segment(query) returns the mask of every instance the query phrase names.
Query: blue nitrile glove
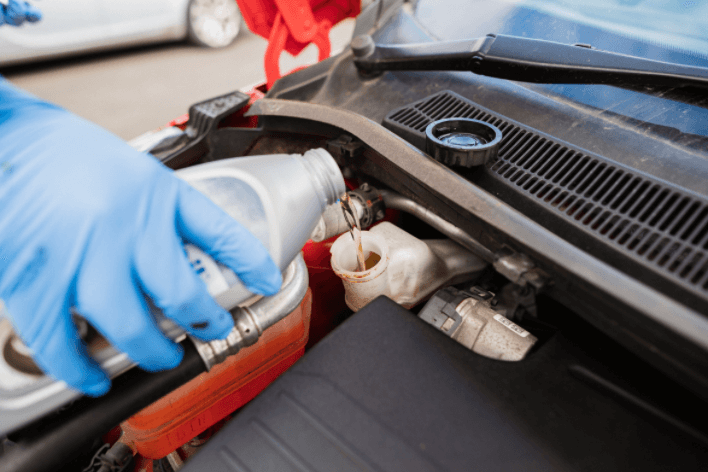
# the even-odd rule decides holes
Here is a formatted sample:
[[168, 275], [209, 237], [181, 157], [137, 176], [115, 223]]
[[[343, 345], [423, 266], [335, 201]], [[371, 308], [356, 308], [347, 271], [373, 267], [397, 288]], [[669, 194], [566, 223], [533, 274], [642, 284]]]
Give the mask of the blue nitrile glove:
[[72, 306], [117, 347], [147, 371], [174, 368], [182, 359], [182, 349], [163, 335], [148, 312], [145, 295], [189, 333], [201, 339], [224, 338], [233, 327], [232, 316], [216, 304], [186, 258], [183, 242], [193, 243], [236, 272], [250, 291], [266, 295], [277, 293], [282, 277], [263, 245], [240, 224], [150, 156], [136, 151], [112, 134], [61, 109], [25, 94], [0, 77], [0, 298], [5, 301], [7, 314], [25, 343], [33, 350], [36, 362], [45, 372], [90, 395], [102, 395], [111, 384], [97, 364], [87, 355], [70, 316]]
[[4, 2], [0, 2], [0, 26], [3, 24], [8, 24], [14, 26], [21, 26], [25, 21], [33, 23], [41, 20], [42, 16], [41, 12], [35, 7], [25, 1], [11, 0]]

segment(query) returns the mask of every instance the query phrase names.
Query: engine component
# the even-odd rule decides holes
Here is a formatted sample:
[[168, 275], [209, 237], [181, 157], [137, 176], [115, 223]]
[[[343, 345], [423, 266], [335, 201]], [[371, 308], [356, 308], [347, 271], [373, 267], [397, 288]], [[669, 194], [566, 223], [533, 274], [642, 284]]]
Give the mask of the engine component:
[[[408, 179], [418, 184], [416, 192], [419, 198], [440, 198], [461, 215], [477, 218], [504, 236], [506, 242], [513, 238], [519, 245], [519, 249], [532, 250], [537, 261], [563, 275], [552, 292], [583, 302], [578, 304], [578, 313], [586, 319], [597, 320], [630, 348], [651, 359], [673, 378], [680, 381], [701, 397], [706, 399], [708, 363], [703, 351], [708, 345], [708, 323], [702, 313], [706, 311], [695, 297], [696, 292], [682, 291], [681, 302], [664, 294], [657, 278], [644, 257], [641, 270], [633, 271], [631, 276], [599, 259], [599, 255], [582, 251], [560, 235], [572, 229], [547, 229], [530, 217], [495, 196], [502, 189], [496, 187], [486, 190], [458, 176], [452, 176], [451, 171], [431, 161], [426, 155], [367, 118], [341, 107], [275, 98], [258, 100], [246, 114], [269, 119], [292, 119], [305, 129], [314, 123], [330, 125], [355, 136], [374, 151], [386, 156], [381, 165], [386, 171], [377, 175], [383, 183], [403, 192], [408, 186]], [[458, 102], [445, 100], [451, 93], [444, 90], [435, 97], [421, 98], [416, 109], [432, 106], [432, 100], [443, 100], [446, 112], [459, 105], [466, 115], [504, 121], [507, 137], [510, 127], [532, 133], [530, 143], [539, 143], [542, 135], [480, 107], [466, 108]], [[571, 192], [566, 199], [551, 199], [548, 206], [573, 201], [562, 214], [576, 222], [583, 200]], [[655, 181], [641, 174], [615, 168], [615, 174], [624, 173], [623, 179], [654, 193]], [[574, 159], [583, 160], [587, 155], [591, 166], [606, 164], [611, 170], [614, 162], [573, 147], [577, 153]], [[690, 202], [693, 196], [659, 182], [657, 188], [676, 193], [677, 202]], [[613, 217], [609, 222], [628, 232], [644, 226]], [[618, 258], [619, 252], [610, 252], [615, 263], [621, 259], [623, 271], [637, 266], [638, 258]], [[564, 193], [549, 185], [548, 190], [533, 196], [538, 201]], [[642, 203], [632, 198], [633, 192], [613, 193], [624, 204]], [[535, 158], [572, 148], [551, 139], [548, 145], [559, 144], [559, 150], [533, 154]], [[655, 240], [657, 244], [667, 242], [664, 248], [685, 247], [668, 237]], [[508, 173], [507, 161], [495, 164], [495, 172]], [[413, 106], [392, 111], [390, 117], [399, 117]], [[582, 244], [589, 252], [591, 245], [589, 239], [574, 239]], [[605, 294], [613, 302], [598, 301], [597, 294]], [[572, 177], [574, 166], [567, 166], [566, 177]], [[608, 210], [589, 213], [593, 215], [613, 214]], [[369, 91], [360, 91], [356, 97], [361, 100]], [[673, 257], [677, 260], [685, 251], [676, 251]], [[694, 369], [684, 368], [684, 362], [698, 367]], [[683, 224], [683, 219], [677, 219], [675, 230]], [[526, 188], [537, 182], [529, 178]], [[674, 272], [672, 276], [678, 281], [680, 273]], [[534, 144], [529, 144], [522, 149], [530, 150]], [[492, 261], [495, 257], [491, 254], [485, 260]], [[484, 229], [480, 234], [492, 236]], [[687, 286], [691, 279], [682, 279]], [[637, 244], [635, 251], [645, 247]], [[403, 182], [395, 176], [405, 176]], [[663, 324], [669, 330], [658, 329]], [[383, 87], [386, 81], [376, 83]]]
[[235, 327], [225, 339], [209, 341], [193, 340], [208, 370], [224, 361], [227, 357], [238, 353], [242, 348], [250, 346], [256, 343], [265, 330], [273, 326], [298, 307], [307, 293], [308, 287], [308, 272], [303, 258], [300, 254], [288, 268], [284, 277], [283, 286], [280, 292], [273, 296], [264, 298], [250, 306], [239, 307], [232, 311], [235, 323]]
[[493, 266], [498, 272], [509, 280], [514, 284], [533, 287], [537, 291], [542, 289], [549, 283], [549, 279], [546, 273], [535, 265], [529, 257], [524, 254], [514, 252], [506, 248], [495, 254]]
[[308, 338], [311, 309], [312, 295], [309, 291], [298, 307], [264, 333], [255, 344], [242, 350], [211, 369], [208, 373], [199, 376], [137, 413], [121, 424], [123, 440], [144, 457], [155, 459], [162, 458], [238, 409], [252, 399], [303, 355]]
[[495, 298], [497, 302], [495, 308], [501, 313], [505, 313], [505, 316], [513, 321], [521, 319], [525, 316], [529, 316], [533, 318], [537, 317], [536, 296], [536, 290], [527, 285], [523, 286], [517, 284], [509, 283], [501, 288], [496, 294]]
[[506, 317], [492, 305], [493, 294], [474, 286], [468, 291], [460, 291], [451, 286], [439, 291], [433, 296], [419, 313], [419, 317], [469, 349], [483, 356], [504, 361], [521, 361], [537, 341], [536, 337]]
[[[347, 192], [350, 198], [350, 204], [357, 216], [360, 224], [360, 229], [364, 229], [385, 218], [385, 206], [380, 192], [368, 184], [364, 183], [358, 189]], [[311, 239], [316, 242], [320, 242], [345, 232], [350, 229], [340, 205], [337, 203], [327, 207], [311, 236]]]
[[[312, 234], [311, 239], [316, 242], [322, 242], [332, 237], [343, 233], [349, 230], [349, 227], [343, 213], [339, 202], [327, 207]], [[363, 214], [364, 210], [359, 201], [352, 199], [351, 203], [352, 209], [360, 219]]]
[[464, 118], [447, 118], [430, 123], [425, 130], [426, 138], [426, 152], [437, 161], [449, 166], [473, 167], [483, 165], [496, 158], [502, 135], [501, 131], [494, 126], [479, 120]]
[[473, 252], [485, 260], [491, 262], [494, 260], [494, 254], [488, 249], [461, 229], [419, 204], [410, 199], [393, 192], [381, 189], [380, 194], [386, 208], [395, 209], [409, 213], [415, 216], [430, 225], [450, 238], [462, 246]]
[[470, 280], [481, 273], [487, 265], [482, 259], [450, 240], [433, 240], [421, 241], [403, 230], [388, 222], [383, 222], [371, 230], [362, 232], [362, 248], [367, 259], [367, 269], [361, 273], [356, 271], [357, 263], [354, 242], [349, 234], [344, 234], [337, 239], [331, 249], [332, 256], [331, 263], [334, 271], [344, 282], [346, 303], [352, 310], [356, 311], [378, 296], [385, 295], [407, 308], [414, 306], [435, 290], [455, 280], [459, 281]]
[[91, 465], [82, 472], [95, 470], [98, 472], [126, 472], [132, 470], [134, 455], [132, 449], [125, 443], [121, 440], [119, 440], [109, 448], [102, 454], [95, 458]]
[[165, 458], [173, 471], [178, 471], [183, 467], [184, 463], [177, 452], [173, 451], [172, 453], [168, 454]]

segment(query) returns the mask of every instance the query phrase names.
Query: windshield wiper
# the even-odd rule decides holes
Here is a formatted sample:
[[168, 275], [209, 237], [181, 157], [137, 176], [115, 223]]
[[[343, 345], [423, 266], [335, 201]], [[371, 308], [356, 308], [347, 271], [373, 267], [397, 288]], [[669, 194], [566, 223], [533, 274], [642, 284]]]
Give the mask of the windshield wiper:
[[511, 36], [490, 34], [485, 37], [468, 40], [400, 45], [377, 45], [369, 35], [355, 37], [351, 44], [355, 57], [354, 62], [361, 72], [370, 73], [391, 70], [407, 70], [470, 71], [476, 74], [518, 81], [538, 83], [643, 85], [682, 86], [708, 87], [708, 68], [688, 66], [651, 60], [595, 49], [589, 45], [581, 44], [570, 45], [549, 41]]

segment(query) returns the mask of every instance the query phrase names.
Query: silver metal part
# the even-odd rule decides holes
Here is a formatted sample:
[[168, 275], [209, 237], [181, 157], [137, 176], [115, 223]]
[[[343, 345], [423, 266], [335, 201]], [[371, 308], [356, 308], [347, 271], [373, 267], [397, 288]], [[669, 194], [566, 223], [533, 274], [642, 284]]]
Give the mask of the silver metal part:
[[306, 294], [309, 282], [308, 272], [302, 253], [285, 270], [283, 285], [280, 291], [274, 296], [263, 298], [252, 305], [247, 307], [239, 307], [231, 311], [235, 322], [235, 327], [226, 339], [206, 342], [193, 339], [199, 353], [209, 369], [222, 362], [228, 357], [238, 352], [243, 348], [254, 344], [265, 330], [277, 323], [298, 307]]
[[445, 220], [428, 209], [412, 200], [390, 191], [382, 190], [379, 192], [383, 199], [386, 208], [395, 209], [409, 213], [417, 217], [447, 236], [454, 241], [486, 260], [490, 262], [494, 260], [494, 254], [488, 249], [460, 228]]
[[519, 253], [495, 254], [467, 233], [416, 202], [403, 196], [390, 191], [381, 190], [380, 193], [386, 208], [396, 209], [413, 215], [427, 223], [459, 244], [487, 261], [492, 262], [496, 270], [511, 281], [520, 285], [530, 284], [539, 290], [548, 282], [548, 277], [541, 270], [537, 268], [528, 256]]
[[419, 317], [469, 349], [483, 356], [504, 361], [518, 361], [523, 359], [536, 342], [537, 338], [520, 326], [510, 320], [492, 306], [493, 294], [480, 289], [474, 289], [469, 292], [459, 291], [451, 286], [436, 293], [421, 311]]
[[179, 455], [177, 451], [174, 451], [166, 456], [166, 458], [172, 469], [175, 472], [179, 470], [184, 466], [184, 462]]
[[523, 276], [529, 271], [534, 268], [534, 264], [527, 256], [517, 253], [516, 253], [500, 257], [494, 261], [493, 266], [498, 272], [512, 282], [518, 284], [523, 285], [524, 283]]
[[523, 287], [530, 286], [539, 291], [548, 285], [550, 279], [546, 273], [535, 265], [533, 261], [523, 253], [518, 253], [506, 248], [495, 254], [493, 266], [499, 273], [515, 284]]

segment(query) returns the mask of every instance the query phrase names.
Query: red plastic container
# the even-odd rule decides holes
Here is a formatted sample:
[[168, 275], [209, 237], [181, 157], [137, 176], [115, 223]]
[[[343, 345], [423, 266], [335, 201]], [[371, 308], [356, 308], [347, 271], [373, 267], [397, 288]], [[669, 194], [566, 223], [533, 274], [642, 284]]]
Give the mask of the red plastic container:
[[310, 331], [308, 346], [310, 348], [330, 332], [351, 312], [344, 302], [344, 288], [340, 278], [332, 270], [330, 262], [331, 257], [330, 249], [336, 236], [328, 240], [321, 242], [308, 241], [303, 248], [304, 257], [308, 270], [310, 287], [316, 289], [312, 304]]
[[127, 443], [142, 456], [154, 459], [162, 458], [204, 431], [251, 400], [303, 355], [308, 340], [312, 303], [312, 293], [309, 289], [300, 306], [285, 318], [266, 331], [255, 345], [244, 349], [210, 371], [199, 376], [136, 414], [121, 424], [124, 435], [122, 441]]

